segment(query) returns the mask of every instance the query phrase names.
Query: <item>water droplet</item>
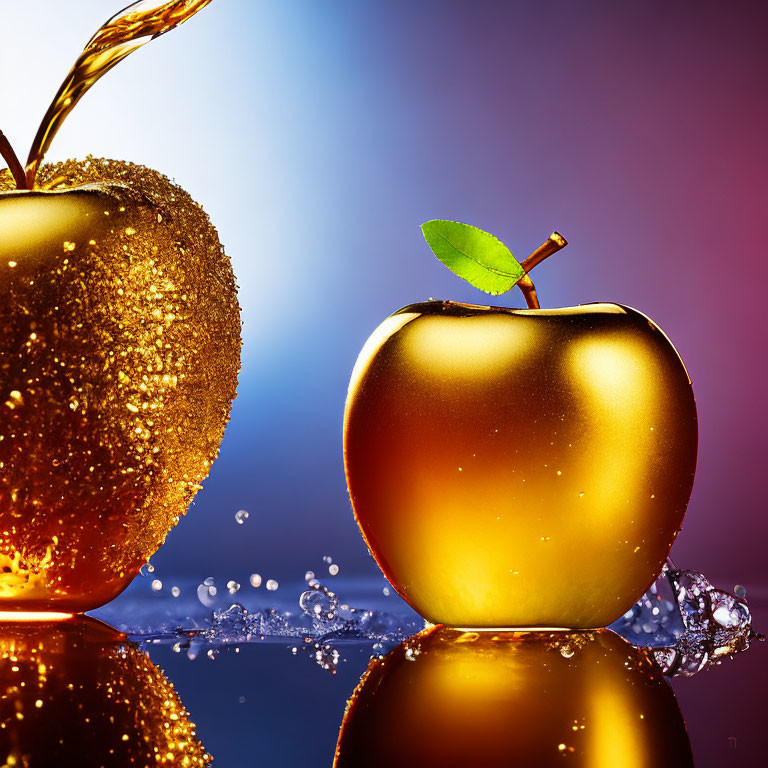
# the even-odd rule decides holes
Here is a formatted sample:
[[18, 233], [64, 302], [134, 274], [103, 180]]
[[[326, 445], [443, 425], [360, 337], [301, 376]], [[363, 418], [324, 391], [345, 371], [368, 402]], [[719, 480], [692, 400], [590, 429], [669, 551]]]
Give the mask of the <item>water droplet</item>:
[[156, 579], [152, 581], [151, 587], [153, 591], [160, 591], [162, 588], [162, 581], [158, 579]]
[[299, 604], [303, 612], [314, 620], [325, 621], [331, 621], [337, 618], [339, 608], [338, 599], [336, 595], [325, 587], [319, 586], [303, 592], [299, 599]]
[[331, 557], [328, 555], [326, 555], [322, 557], [323, 561], [323, 562], [330, 565], [333, 561]]
[[179, 596], [180, 594], [180, 588], [177, 586], [173, 586], [171, 589], [171, 593], [174, 598]]
[[328, 569], [330, 575], [332, 576], [336, 576], [339, 572], [339, 566], [336, 564], [331, 564]]
[[262, 579], [261, 575], [257, 573], [250, 574], [249, 580], [252, 587], [256, 588], [260, 587], [262, 583]]
[[215, 582], [214, 577], [207, 577], [203, 582], [204, 585], [208, 587], [213, 586]]
[[237, 523], [242, 525], [249, 517], [249, 512], [245, 510], [241, 509], [236, 512], [234, 517]]
[[208, 607], [212, 607], [215, 602], [212, 598], [213, 598], [209, 591], [211, 589], [215, 589], [215, 587], [209, 587], [202, 583], [197, 588], [197, 596], [199, 600], [204, 606]]
[[306, 572], [304, 577], [306, 582], [310, 582], [311, 581], [315, 578], [315, 573], [310, 570]]
[[385, 596], [389, 596], [390, 594], [390, 588], [385, 586], [382, 590], [382, 591]]
[[273, 579], [269, 579], [266, 583], [266, 589], [270, 591], [274, 591], [278, 589], [279, 585], [278, 581], [277, 581]]
[[227, 581], [227, 587], [229, 594], [235, 594], [240, 588], [240, 584], [233, 580]]

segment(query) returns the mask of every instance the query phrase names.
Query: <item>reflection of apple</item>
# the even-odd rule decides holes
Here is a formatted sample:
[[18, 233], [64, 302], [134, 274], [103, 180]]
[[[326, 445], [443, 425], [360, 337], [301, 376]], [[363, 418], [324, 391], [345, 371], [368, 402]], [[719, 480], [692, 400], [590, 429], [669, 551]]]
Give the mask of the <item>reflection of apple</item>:
[[686, 730], [672, 690], [647, 651], [634, 648], [610, 631], [571, 633], [463, 633], [438, 627], [408, 640], [383, 659], [374, 659], [349, 703], [338, 741], [335, 768], [431, 768], [497, 768], [508, 766], [610, 768], [690, 768], [693, 764]]
[[573, 308], [515, 310], [435, 301], [407, 307], [386, 319], [366, 343], [352, 374], [345, 419], [345, 457], [347, 477], [355, 514], [371, 552], [400, 595], [431, 622], [463, 627], [597, 627], [609, 624], [629, 608], [657, 576], [680, 527], [692, 487], [697, 451], [696, 407], [688, 375], [674, 347], [660, 329], [640, 312], [613, 304], [592, 304]]
[[0, 609], [81, 611], [109, 601], [127, 585], [185, 511], [216, 456], [236, 389], [240, 342], [239, 313], [232, 270], [208, 217], [188, 194], [155, 171], [125, 163], [93, 159], [41, 167], [36, 179], [41, 190], [15, 190], [9, 172], [0, 173], [0, 390]]
[[196, 737], [195, 727], [172, 685], [155, 665], [120, 633], [96, 620], [86, 618], [62, 622], [0, 622], [0, 755], [7, 766], [201, 766], [210, 765], [210, 757]]

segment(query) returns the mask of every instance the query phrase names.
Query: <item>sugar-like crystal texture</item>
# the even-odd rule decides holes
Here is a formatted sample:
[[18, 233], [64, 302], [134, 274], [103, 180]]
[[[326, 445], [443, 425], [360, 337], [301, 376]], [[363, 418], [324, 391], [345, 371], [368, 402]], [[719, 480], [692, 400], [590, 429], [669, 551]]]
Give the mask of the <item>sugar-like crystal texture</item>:
[[216, 457], [236, 390], [240, 349], [240, 319], [233, 272], [209, 218], [185, 191], [154, 170], [128, 163], [90, 158], [41, 167], [36, 190], [15, 192], [9, 171], [0, 172], [0, 543], [0, 609], [83, 611], [109, 601], [129, 583], [185, 512]]

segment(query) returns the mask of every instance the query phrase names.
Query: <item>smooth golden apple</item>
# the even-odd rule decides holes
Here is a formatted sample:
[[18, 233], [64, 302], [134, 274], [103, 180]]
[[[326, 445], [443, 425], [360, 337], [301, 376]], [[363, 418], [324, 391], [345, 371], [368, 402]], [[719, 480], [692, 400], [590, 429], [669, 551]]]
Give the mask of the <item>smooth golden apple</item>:
[[93, 619], [80, 618], [62, 622], [17, 621], [0, 623], [0, 760], [7, 766], [165, 766], [196, 768], [210, 764], [210, 757], [196, 736], [196, 729], [172, 685], [146, 655], [115, 630]]
[[635, 648], [607, 629], [594, 632], [465, 633], [438, 627], [411, 638], [382, 659], [373, 661], [347, 706], [337, 746], [334, 768], [501, 768], [565, 766], [585, 768], [692, 768], [693, 762], [685, 727], [673, 692], [647, 650]]
[[186, 510], [216, 457], [236, 390], [240, 347], [240, 318], [231, 265], [206, 214], [186, 192], [155, 171], [127, 163], [89, 158], [40, 168], [36, 190], [14, 189], [10, 171], [0, 172], [0, 456], [0, 610], [83, 611], [107, 602], [125, 588]]
[[407, 307], [386, 319], [364, 346], [352, 374], [345, 413], [344, 450], [347, 479], [356, 518], [372, 554], [398, 593], [428, 621], [456, 627], [548, 627], [589, 628], [606, 626], [625, 612], [655, 579], [680, 528], [692, 487], [697, 451], [696, 407], [687, 370], [666, 335], [646, 316], [630, 308], [606, 303], [559, 309], [512, 309], [433, 301]]

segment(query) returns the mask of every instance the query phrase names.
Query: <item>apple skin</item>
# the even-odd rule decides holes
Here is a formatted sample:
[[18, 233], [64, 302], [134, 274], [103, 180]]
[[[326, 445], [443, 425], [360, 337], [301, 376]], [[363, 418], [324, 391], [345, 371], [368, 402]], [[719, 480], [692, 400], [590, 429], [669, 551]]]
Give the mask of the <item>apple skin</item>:
[[6, 764], [18, 766], [153, 766], [158, 765], [199, 767], [210, 765], [210, 757], [196, 736], [195, 727], [172, 684], [147, 656], [118, 631], [92, 618], [81, 617], [64, 622], [0, 622], [0, 713], [0, 751]]
[[334, 768], [467, 768], [498, 768], [517, 766], [592, 768], [596, 766], [654, 766], [658, 768], [692, 768], [693, 762], [685, 725], [672, 690], [648, 650], [635, 648], [607, 629], [594, 632], [463, 633], [441, 627], [428, 630], [406, 641], [384, 658], [373, 660], [348, 704], [337, 745]]
[[432, 301], [409, 306], [387, 318], [364, 345], [352, 374], [345, 412], [344, 447], [346, 475], [355, 515], [369, 549], [393, 587], [417, 611], [432, 623], [458, 627], [521, 627], [590, 628], [607, 626], [630, 608], [655, 579], [680, 528], [692, 488], [697, 454], [696, 407], [688, 373], [670, 341], [652, 321], [634, 309], [607, 303], [548, 310], [521, 310]]
[[240, 320], [233, 273], [208, 217], [188, 194], [155, 171], [125, 163], [90, 158], [42, 168], [37, 180], [42, 185], [61, 179], [53, 191], [12, 191], [8, 173], [0, 178], [0, 262], [0, 524], [0, 610], [79, 612], [97, 607], [115, 597], [131, 581], [186, 510], [217, 455], [236, 389], [240, 348]]

